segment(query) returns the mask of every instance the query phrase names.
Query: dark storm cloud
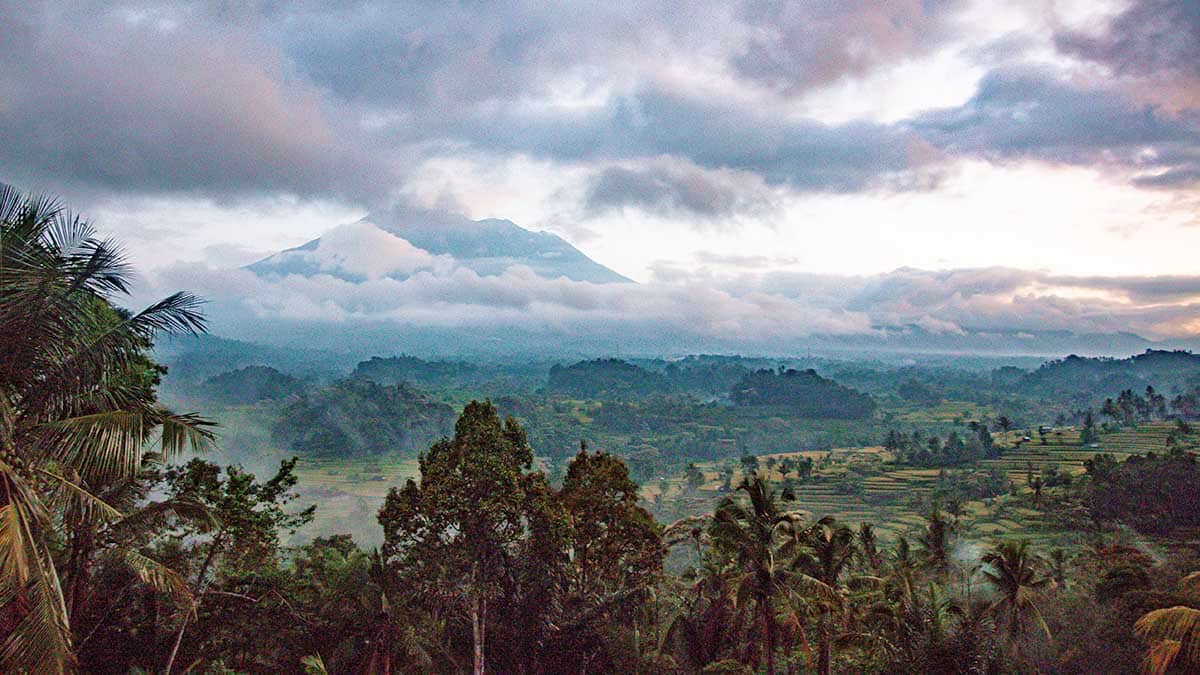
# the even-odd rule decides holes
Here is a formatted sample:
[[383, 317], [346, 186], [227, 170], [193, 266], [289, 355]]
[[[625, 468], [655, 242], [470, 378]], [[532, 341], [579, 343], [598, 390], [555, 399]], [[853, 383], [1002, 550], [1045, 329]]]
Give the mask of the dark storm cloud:
[[[1060, 31], [1055, 37], [1056, 46], [1062, 53], [1104, 65], [1121, 89], [1132, 96], [1172, 113], [1200, 111], [1200, 4], [1194, 0], [1133, 0], [1123, 11], [1111, 19], [1101, 32]], [[1181, 172], [1172, 172], [1164, 178], [1147, 184], [1153, 185], [1174, 185], [1180, 180]], [[1194, 177], [1196, 168], [1183, 174]]]
[[1171, 302], [1186, 299], [1200, 299], [1200, 276], [1192, 275], [1131, 276], [1119, 277], [1046, 275], [1041, 280], [1048, 284], [1105, 290], [1122, 295], [1135, 302], [1144, 303]]
[[727, 168], [757, 173], [771, 183], [784, 184], [798, 190], [853, 191], [874, 186], [881, 177], [909, 169], [919, 138], [903, 129], [864, 122], [833, 126], [813, 122], [785, 120], [773, 113], [661, 90], [647, 89], [612, 100], [606, 107], [584, 113], [552, 113], [537, 115], [514, 112], [463, 119], [452, 133], [469, 139], [473, 145], [496, 151], [524, 152], [563, 161], [594, 161], [666, 155], [685, 158], [698, 165], [710, 168]]
[[948, 6], [959, 3], [901, 0], [882, 3], [868, 0], [820, 1], [800, 3], [784, 1], [749, 3], [741, 10], [747, 22], [756, 27], [743, 50], [733, 61], [739, 73], [780, 91], [796, 93], [815, 86], [832, 83], [846, 76], [861, 75], [879, 65], [932, 50], [947, 36], [942, 25]]

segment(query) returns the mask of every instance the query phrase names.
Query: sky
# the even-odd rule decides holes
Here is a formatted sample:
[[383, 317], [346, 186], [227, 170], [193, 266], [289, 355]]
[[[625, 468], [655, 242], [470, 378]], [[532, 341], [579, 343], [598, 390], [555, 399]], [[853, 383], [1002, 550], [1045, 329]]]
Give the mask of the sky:
[[[530, 315], [546, 323], [628, 314], [647, 321], [703, 312], [705, 329], [719, 332], [860, 331], [909, 322], [948, 331], [976, 328], [1130, 330], [1158, 338], [1200, 335], [1200, 3], [1195, 0], [932, 0], [783, 2], [738, 0], [647, 3], [391, 2], [0, 2], [0, 181], [55, 194], [121, 241], [145, 278], [217, 295], [257, 294], [278, 299], [254, 310], [344, 320], [347, 316], [456, 322], [482, 313], [499, 321]], [[560, 288], [515, 271], [502, 284], [528, 292], [500, 308], [477, 290], [489, 282], [444, 265], [408, 280], [374, 279], [355, 289], [283, 279], [267, 288], [235, 268], [397, 205], [514, 222], [560, 235], [599, 262], [641, 283], [637, 289]], [[388, 295], [368, 284], [409, 283], [402, 305], [363, 299]]]

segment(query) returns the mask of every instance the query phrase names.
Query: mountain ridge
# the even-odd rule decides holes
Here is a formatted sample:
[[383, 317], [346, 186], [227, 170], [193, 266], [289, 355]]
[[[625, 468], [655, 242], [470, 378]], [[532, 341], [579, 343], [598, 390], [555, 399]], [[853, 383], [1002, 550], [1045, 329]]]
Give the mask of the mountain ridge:
[[[473, 220], [460, 216], [430, 212], [393, 211], [369, 215], [353, 223], [343, 225], [299, 246], [281, 251], [249, 265], [244, 268], [261, 276], [284, 276], [294, 274], [309, 277], [322, 273], [352, 281], [359, 281], [370, 275], [346, 266], [356, 254], [390, 251], [397, 256], [397, 267], [379, 275], [402, 280], [419, 270], [458, 265], [467, 268], [482, 276], [500, 275], [513, 266], [524, 265], [541, 277], [549, 279], [564, 277], [571, 280], [595, 283], [633, 283], [630, 279], [593, 260], [573, 245], [553, 233], [526, 229], [509, 220], [493, 218]], [[401, 243], [382, 240], [374, 230], [397, 239], [411, 248], [405, 249]], [[371, 266], [376, 267], [385, 261], [372, 261]]]

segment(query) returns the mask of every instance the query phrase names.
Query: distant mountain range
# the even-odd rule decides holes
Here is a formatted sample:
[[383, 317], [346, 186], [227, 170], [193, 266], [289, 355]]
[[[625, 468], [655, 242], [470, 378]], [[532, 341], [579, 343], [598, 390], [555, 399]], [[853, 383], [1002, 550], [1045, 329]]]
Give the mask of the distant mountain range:
[[[619, 283], [631, 280], [596, 262], [557, 235], [544, 231], [536, 232], [525, 229], [508, 220], [488, 219], [475, 221], [440, 212], [385, 212], [367, 216], [354, 225], [371, 226], [406, 241], [414, 247], [434, 256], [448, 256], [456, 264], [470, 269], [481, 275], [498, 275], [514, 265], [527, 266], [539, 276], [550, 279], [565, 277], [571, 280], [598, 283]], [[263, 276], [295, 274], [308, 277], [321, 273], [353, 281], [359, 280], [361, 272], [336, 264], [346, 256], [342, 250], [330, 250], [331, 244], [319, 237], [298, 247], [283, 251], [248, 266], [249, 270]], [[404, 271], [388, 270], [387, 276], [400, 279], [408, 276]], [[387, 252], [371, 251], [375, 257], [384, 256]], [[382, 260], [373, 260], [372, 265], [387, 264]]]

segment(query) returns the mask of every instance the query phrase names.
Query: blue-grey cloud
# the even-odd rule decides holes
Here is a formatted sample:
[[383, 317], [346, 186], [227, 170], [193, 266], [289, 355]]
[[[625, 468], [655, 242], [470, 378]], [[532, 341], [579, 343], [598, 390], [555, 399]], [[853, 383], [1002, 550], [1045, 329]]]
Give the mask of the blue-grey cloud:
[[1194, 0], [1134, 0], [1099, 33], [1064, 30], [1055, 36], [1056, 45], [1060, 50], [1109, 65], [1116, 73], [1140, 76], [1154, 76], [1165, 72], [1200, 79], [1200, 5]]
[[[778, 3], [758, 0], [640, 5], [406, 2], [215, 3], [147, 0], [117, 5], [97, 2], [62, 11], [50, 2], [0, 0], [0, 89], [0, 172], [9, 181], [36, 187], [87, 186], [119, 193], [192, 194], [220, 197], [268, 193], [339, 197], [373, 206], [395, 194], [410, 168], [429, 156], [475, 151], [584, 164], [596, 175], [584, 209], [630, 205], [694, 215], [743, 213], [766, 199], [756, 180], [707, 183], [708, 196], [691, 189], [683, 172], [663, 170], [661, 162], [694, 167], [701, 182], [725, 170], [759, 177], [768, 188], [825, 192], [918, 189], [936, 185], [941, 165], [960, 156], [1002, 161], [1023, 158], [1132, 171], [1139, 186], [1177, 188], [1195, 183], [1200, 171], [1197, 111], [1184, 107], [1159, 110], [1123, 86], [1090, 89], [1035, 73], [993, 72], [967, 104], [891, 124], [868, 122], [825, 124], [795, 115], [796, 100], [822, 86], [926, 53], [955, 37], [957, 1]], [[1192, 0], [1141, 0], [1098, 35], [1059, 34], [1059, 49], [1159, 83], [1197, 75], [1196, 7]], [[671, 69], [708, 66], [745, 96], [724, 96], [680, 83]], [[563, 87], [585, 93], [587, 105], [559, 105]]]
[[200, 264], [175, 265], [163, 272], [166, 285], [196, 289], [223, 306], [235, 305], [263, 320], [298, 320], [345, 325], [349, 331], [359, 324], [498, 329], [517, 327], [573, 334], [596, 332], [609, 334], [637, 326], [722, 338], [748, 345], [822, 334], [877, 334], [916, 326], [942, 334], [987, 331], [1068, 331], [1076, 333], [1113, 333], [1130, 331], [1154, 338], [1195, 336], [1191, 325], [1200, 306], [1200, 277], [1075, 277], [1002, 267], [946, 270], [901, 269], [873, 276], [775, 272], [721, 276], [702, 270], [670, 270], [670, 275], [645, 284], [603, 284], [542, 277], [519, 264], [495, 274], [479, 274], [448, 259], [429, 264], [403, 279], [382, 276], [348, 279], [328, 274], [259, 276], [247, 270], [216, 270]]
[[739, 216], [766, 216], [778, 209], [777, 198], [757, 174], [731, 171], [706, 171], [692, 164], [659, 158], [630, 167], [617, 165], [605, 168], [590, 180], [584, 206], [586, 212], [592, 215], [630, 207], [662, 215], [707, 221], [727, 219]]
[[741, 13], [749, 24], [757, 27], [733, 62], [739, 73], [779, 91], [795, 93], [834, 82], [848, 76], [861, 75], [878, 66], [931, 51], [952, 35], [944, 24], [949, 12], [958, 2], [929, 2], [922, 0], [899, 0], [883, 3], [867, 0], [823, 1], [802, 3], [782, 1], [747, 3]]
[[582, 112], [531, 114], [518, 111], [487, 113], [463, 120], [445, 132], [492, 151], [521, 152], [563, 161], [598, 161], [666, 155], [681, 158], [710, 169], [724, 168], [756, 173], [772, 183], [786, 185], [798, 190], [852, 191], [875, 187], [881, 179], [913, 168], [914, 151], [922, 144], [922, 139], [905, 128], [864, 122], [833, 126], [810, 121], [781, 119], [774, 111], [760, 110], [675, 92], [648, 88], [614, 99], [601, 109]]
[[194, 194], [224, 198], [245, 195], [286, 193], [364, 199], [384, 191], [391, 176], [388, 158], [370, 152], [349, 118], [312, 86], [294, 80], [277, 52], [236, 31], [219, 32], [198, 27], [166, 28], [150, 19], [140, 20], [102, 9], [63, 12], [44, 5], [1, 2], [0, 19], [6, 38], [0, 41], [0, 87], [5, 91], [0, 107], [0, 169], [8, 180], [42, 188], [70, 191], [89, 188], [120, 193]]
[[1036, 73], [996, 73], [984, 79], [976, 95], [961, 107], [924, 114], [906, 125], [948, 154], [975, 156], [991, 159], [1030, 158], [1056, 163], [1116, 167], [1143, 173], [1137, 180], [1145, 184], [1179, 185], [1195, 175], [1200, 137], [1200, 111], [1169, 114], [1150, 105], [1132, 100], [1112, 90], [1078, 89]]

